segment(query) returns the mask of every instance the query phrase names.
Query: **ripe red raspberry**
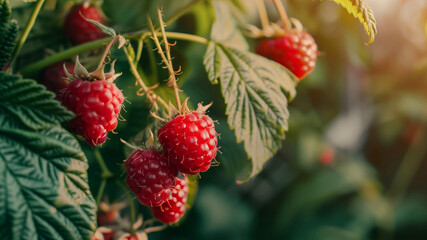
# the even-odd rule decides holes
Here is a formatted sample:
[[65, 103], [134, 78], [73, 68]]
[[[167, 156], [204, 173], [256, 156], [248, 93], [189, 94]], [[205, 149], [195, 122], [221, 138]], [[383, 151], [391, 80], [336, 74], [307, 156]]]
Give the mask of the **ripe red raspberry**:
[[102, 15], [98, 9], [93, 6], [90, 6], [89, 2], [85, 2], [85, 3], [74, 6], [67, 15], [65, 19], [64, 27], [67, 35], [73, 44], [77, 45], [99, 39], [107, 36], [97, 27], [85, 20], [80, 14], [82, 14], [85, 18], [94, 20], [102, 24], [104, 24], [102, 17]]
[[56, 95], [57, 99], [59, 99], [60, 93], [68, 86], [68, 82], [63, 78], [67, 77], [63, 69], [65, 65], [69, 73], [74, 74], [74, 64], [67, 62], [59, 62], [44, 69], [40, 77], [40, 83], [44, 85], [50, 91], [54, 92]]
[[255, 50], [256, 53], [279, 63], [291, 71], [294, 75], [300, 79], [304, 78], [308, 74], [314, 69], [316, 62], [318, 53], [318, 49], [315, 41], [309, 33], [302, 31], [293, 31], [286, 34], [285, 36], [272, 39], [262, 39], [257, 42]]
[[124, 99], [122, 92], [118, 89], [114, 83], [99, 80], [91, 81], [87, 81], [80, 79], [74, 79], [67, 87], [61, 97], [62, 104], [70, 110], [75, 113], [76, 117], [69, 122], [70, 129], [75, 133], [84, 137], [91, 146], [102, 144], [107, 139], [107, 132], [115, 129], [117, 125], [117, 117], [120, 111], [122, 103]]
[[152, 207], [153, 206], [158, 206], [170, 198], [171, 194], [171, 190], [170, 188], [174, 186], [177, 173], [176, 169], [168, 163], [167, 159], [160, 153], [154, 150], [147, 150], [137, 149], [131, 154], [125, 162], [125, 168], [128, 174], [126, 179], [126, 183], [142, 204]]
[[163, 222], [168, 224], [178, 222], [184, 214], [186, 210], [186, 205], [188, 193], [188, 180], [185, 176], [185, 179], [176, 178], [176, 186], [172, 188], [171, 199], [170, 199], [159, 206], [151, 208], [153, 216], [159, 220]]
[[188, 174], [196, 174], [207, 171], [210, 167], [212, 159], [216, 158], [217, 150], [217, 135], [213, 120], [208, 116], [197, 111], [194, 111], [187, 114], [177, 116], [172, 120], [168, 122], [165, 126], [158, 130], [158, 139], [163, 148], [165, 153], [168, 157], [175, 165], [180, 172]]

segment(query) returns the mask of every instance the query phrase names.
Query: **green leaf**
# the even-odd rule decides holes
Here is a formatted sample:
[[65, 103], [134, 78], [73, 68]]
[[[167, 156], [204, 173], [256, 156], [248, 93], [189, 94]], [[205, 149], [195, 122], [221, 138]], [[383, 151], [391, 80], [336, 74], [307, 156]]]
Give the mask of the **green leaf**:
[[25, 126], [11, 113], [4, 110], [4, 106], [0, 106], [0, 239], [71, 239], [89, 239], [96, 227], [95, 216], [96, 206], [89, 190], [86, 171], [88, 167], [87, 161], [78, 144], [72, 135], [58, 125], [36, 131]]
[[331, 0], [333, 1], [344, 7], [348, 12], [358, 18], [359, 20], [363, 25], [367, 34], [368, 34], [369, 38], [369, 40], [367, 44], [369, 44], [373, 42], [377, 33], [376, 22], [372, 9], [368, 6], [364, 0]]
[[114, 29], [106, 26], [102, 24], [95, 20], [91, 19], [89, 19], [85, 17], [81, 14], [82, 17], [88, 22], [99, 28], [102, 32], [112, 37], [116, 37], [117, 35]]
[[63, 107], [58, 101], [54, 99], [54, 94], [46, 90], [44, 86], [37, 84], [34, 80], [28, 79], [23, 79], [15, 75], [8, 75], [4, 73], [0, 73], [0, 106], [15, 114], [23, 124], [30, 128], [37, 130], [54, 126], [61, 122], [69, 121], [74, 115]]
[[10, 21], [11, 11], [8, 2], [4, 0], [0, 0], [0, 57], [0, 71], [7, 63], [11, 57], [11, 53], [15, 45], [15, 41], [18, 31], [18, 26], [15, 20]]
[[224, 167], [227, 172], [233, 176], [234, 176], [237, 181], [242, 182], [247, 181], [252, 167], [251, 159], [248, 159], [247, 154], [242, 143], [237, 143], [236, 137], [234, 133], [230, 128], [225, 118], [215, 118], [218, 120], [218, 124], [216, 126], [217, 131], [219, 132], [221, 137], [218, 140], [218, 144], [221, 154], [217, 154], [217, 159], [221, 167]]
[[7, 27], [11, 14], [11, 10], [9, 4], [7, 0], [0, 0], [0, 33], [3, 33]]
[[261, 170], [264, 163], [274, 155], [281, 146], [281, 142], [285, 136], [285, 132], [288, 128], [288, 119], [289, 115], [287, 107], [288, 100], [285, 92], [289, 93], [292, 99], [296, 94], [295, 85], [295, 80], [292, 74], [285, 68], [274, 62], [255, 54], [227, 47], [219, 43], [211, 42], [208, 46], [204, 61], [208, 77], [213, 84], [221, 81], [221, 89], [226, 105], [226, 113], [228, 116], [228, 123], [233, 131], [234, 130], [238, 142], [243, 142], [244, 147], [249, 156], [252, 161], [252, 171], [250, 177], [254, 176]]
[[212, 26], [211, 35], [211, 39], [217, 42], [221, 42], [223, 45], [240, 50], [248, 50], [249, 48], [248, 44], [237, 26], [236, 22], [231, 14], [230, 7], [228, 2], [213, 2], [214, 7], [216, 16], [216, 18]]

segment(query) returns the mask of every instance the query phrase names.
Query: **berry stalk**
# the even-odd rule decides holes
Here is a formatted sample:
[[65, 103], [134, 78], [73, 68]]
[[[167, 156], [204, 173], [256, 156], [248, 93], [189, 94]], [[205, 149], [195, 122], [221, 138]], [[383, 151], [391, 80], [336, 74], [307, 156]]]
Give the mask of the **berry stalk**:
[[106, 47], [98, 65], [97, 69], [101, 69], [104, 64], [105, 59], [110, 52], [110, 50], [115, 41], [120, 37], [122, 36], [118, 35], [116, 36], [110, 41]]
[[135, 230], [134, 228], [134, 224], [136, 220], [135, 209], [135, 207], [132, 195], [131, 194], [129, 191], [128, 187], [124, 184], [123, 184], [121, 180], [117, 179], [116, 178], [115, 182], [125, 193], [128, 199], [129, 204], [130, 220], [130, 233], [133, 234], [134, 234]]
[[288, 16], [286, 12], [285, 8], [282, 3], [281, 0], [273, 0], [273, 4], [274, 3], [277, 10], [281, 19], [282, 23], [283, 26], [286, 32], [289, 32], [291, 29], [291, 24]]
[[268, 32], [270, 29], [270, 27], [268, 15], [264, 4], [264, 0], [257, 0], [257, 4], [258, 12], [260, 19], [262, 27], [262, 30]]
[[16, 46], [13, 52], [11, 60], [8, 69], [10, 69], [10, 71], [13, 71], [13, 68], [19, 54], [34, 24], [39, 13], [44, 2], [44, 0], [38, 0], [34, 8], [21, 36], [18, 41]]
[[189, 3], [180, 10], [177, 12], [175, 14], [165, 21], [166, 26], [167, 25], [173, 22], [185, 14], [189, 11], [195, 6], [204, 0], [195, 0]]

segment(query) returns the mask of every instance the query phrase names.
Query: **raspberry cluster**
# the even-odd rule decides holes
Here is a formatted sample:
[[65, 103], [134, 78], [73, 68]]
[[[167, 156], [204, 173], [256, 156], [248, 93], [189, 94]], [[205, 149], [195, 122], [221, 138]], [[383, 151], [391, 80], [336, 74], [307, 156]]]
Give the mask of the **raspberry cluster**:
[[[163, 222], [168, 224], [177, 222], [184, 214], [186, 210], [186, 204], [188, 192], [188, 180], [185, 174], [198, 174], [206, 171], [210, 168], [212, 160], [216, 157], [217, 151], [217, 135], [213, 120], [204, 112], [207, 108], [200, 105], [196, 111], [189, 111], [185, 102], [181, 112], [172, 109], [171, 118], [163, 127], [158, 130], [158, 140], [163, 149], [162, 153], [155, 150], [146, 150], [138, 149], [133, 152], [125, 162], [125, 168], [128, 174], [126, 182], [130, 189], [137, 197], [141, 203], [150, 207], [154, 217]], [[183, 175], [184, 179], [176, 177], [179, 171]]]
[[70, 110], [75, 113], [76, 117], [69, 122], [69, 124], [71, 131], [85, 138], [88, 143], [93, 146], [104, 143], [107, 137], [107, 132], [114, 130], [117, 125], [117, 118], [121, 108], [124, 98], [122, 92], [112, 83], [100, 80], [91, 81], [87, 81], [80, 79], [75, 79], [67, 86], [62, 95], [62, 104]]
[[291, 71], [294, 75], [300, 79], [304, 78], [308, 74], [314, 69], [316, 63], [318, 52], [317, 44], [313, 38], [309, 33], [302, 31], [295, 31], [287, 33], [285, 36], [269, 39], [265, 38], [258, 41], [255, 50], [256, 53], [279, 63]]

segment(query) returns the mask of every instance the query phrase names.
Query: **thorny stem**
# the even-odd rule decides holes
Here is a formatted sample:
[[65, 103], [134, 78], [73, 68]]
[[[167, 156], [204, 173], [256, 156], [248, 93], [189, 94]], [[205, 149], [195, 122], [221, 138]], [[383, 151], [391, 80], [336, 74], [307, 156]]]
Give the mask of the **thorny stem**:
[[127, 188], [120, 180], [117, 180], [115, 181], [118, 186], [123, 189], [123, 190], [126, 194], [128, 199], [130, 211], [130, 223], [131, 227], [130, 232], [132, 234], [134, 234], [135, 230], [133, 227], [136, 219], [135, 211], [135, 207], [133, 199]]
[[34, 24], [39, 13], [44, 2], [44, 0], [38, 0], [25, 27], [23, 32], [19, 39], [12, 55], [11, 61], [10, 62], [9, 69], [13, 70], [14, 65], [21, 50]]
[[135, 63], [131, 57], [126, 47], [124, 47], [123, 50], [127, 58], [129, 64], [131, 68], [131, 71], [137, 81], [143, 90], [147, 95], [147, 97], [152, 104], [157, 109], [156, 101], [157, 101], [164, 106], [167, 110], [169, 107], [166, 103], [160, 96], [153, 94], [149, 88], [146, 85], [138, 72], [137, 67]]
[[273, 0], [273, 1], [280, 16], [282, 23], [283, 27], [284, 27], [286, 32], [289, 32], [291, 29], [291, 24], [288, 16], [281, 0]]
[[[150, 17], [147, 17], [147, 22], [148, 20], [150, 31], [151, 29], [152, 37], [153, 41], [154, 41], [157, 48], [157, 50], [162, 59], [162, 61], [168, 69], [170, 76], [172, 79], [174, 86], [175, 94], [175, 98], [178, 110], [180, 107], [180, 101], [179, 96], [177, 93], [178, 90], [177, 87], [175, 88], [176, 81], [175, 79], [175, 75], [174, 71], [165, 54], [159, 42], [157, 32], [156, 32], [151, 19]], [[169, 43], [165, 42], [165, 46], [169, 45], [167, 44]]]
[[168, 66], [170, 77], [170, 81], [172, 81], [177, 109], [181, 109], [181, 104], [179, 96], [179, 89], [177, 85], [177, 82], [175, 74], [178, 73], [173, 70], [173, 68], [172, 59], [170, 53], [170, 45], [167, 38], [165, 31], [165, 24], [163, 21], [162, 17], [162, 13], [160, 9], [157, 9], [158, 17], [161, 30], [163, 38], [163, 42], [165, 46], [166, 55], [168, 62]]

